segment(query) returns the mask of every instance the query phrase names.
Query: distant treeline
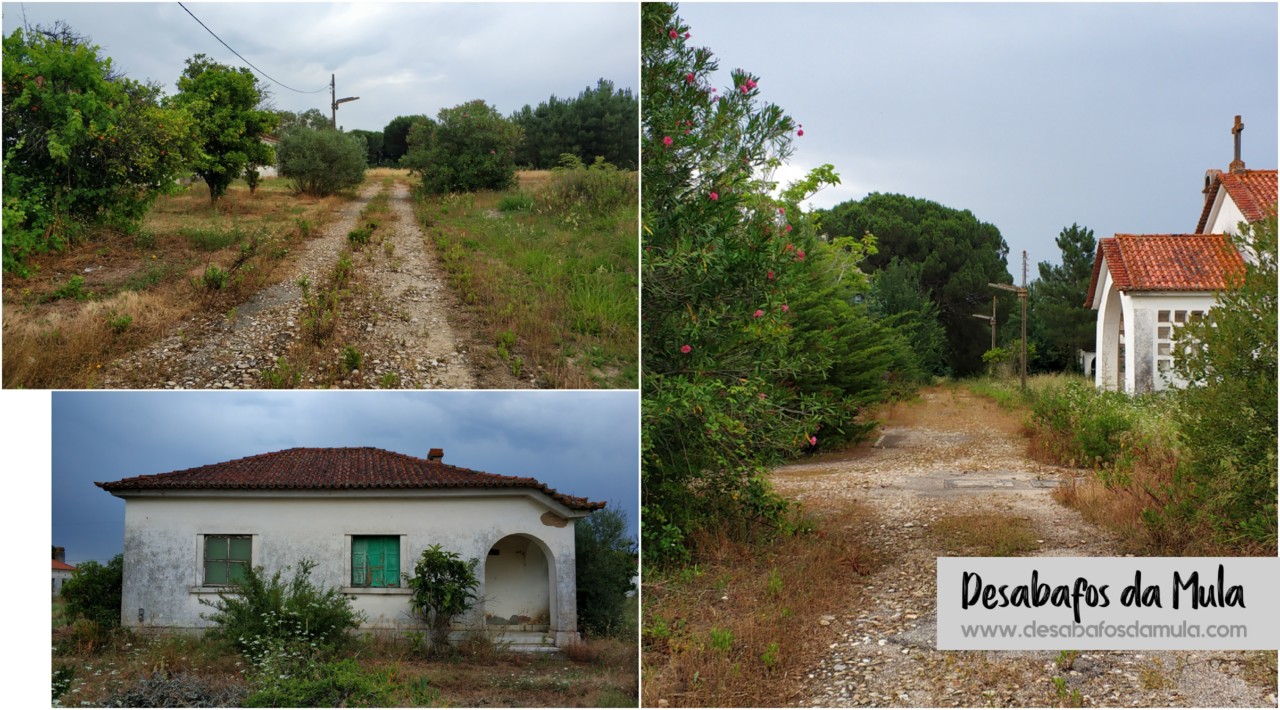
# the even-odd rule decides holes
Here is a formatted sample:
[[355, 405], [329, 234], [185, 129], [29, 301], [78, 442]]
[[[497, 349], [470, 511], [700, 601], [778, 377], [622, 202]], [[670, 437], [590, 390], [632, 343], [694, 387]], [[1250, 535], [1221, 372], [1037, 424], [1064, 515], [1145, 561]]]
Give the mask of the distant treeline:
[[[638, 165], [638, 101], [630, 90], [617, 90], [611, 81], [601, 78], [594, 88], [585, 88], [576, 98], [564, 99], [554, 96], [534, 107], [527, 105], [512, 114], [508, 120], [520, 129], [521, 138], [516, 145], [515, 162], [524, 168], [547, 169], [554, 167], [562, 154], [572, 154], [588, 165], [598, 156], [621, 169], [636, 170]], [[400, 166], [409, 148], [409, 134], [415, 123], [432, 123], [433, 119], [425, 115], [406, 115], [393, 118], [382, 131], [353, 130], [348, 132], [364, 138], [368, 152], [368, 161], [371, 166]]]

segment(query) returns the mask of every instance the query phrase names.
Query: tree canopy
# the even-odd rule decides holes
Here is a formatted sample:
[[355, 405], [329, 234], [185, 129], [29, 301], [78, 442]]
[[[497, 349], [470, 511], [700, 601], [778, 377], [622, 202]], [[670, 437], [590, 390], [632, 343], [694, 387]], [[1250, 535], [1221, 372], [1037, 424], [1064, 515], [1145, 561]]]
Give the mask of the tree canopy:
[[185, 112], [161, 107], [159, 87], [144, 85], [117, 74], [100, 49], [62, 24], [51, 30], [16, 30], [3, 41], [3, 269], [24, 274], [26, 258], [35, 253], [61, 248], [86, 228], [103, 225], [129, 232], [135, 230], [156, 196], [170, 187], [195, 152], [192, 121]]
[[1096, 251], [1096, 243], [1093, 230], [1074, 224], [1062, 230], [1056, 240], [1061, 253], [1061, 263], [1057, 265], [1045, 261], [1038, 264], [1039, 277], [1033, 285], [1032, 296], [1029, 300], [1029, 340], [1039, 341], [1039, 366], [1054, 370], [1064, 370], [1076, 367], [1076, 350], [1093, 350], [1096, 336], [1096, 313], [1084, 306]]
[[[862, 200], [842, 203], [824, 214], [823, 223], [830, 232], [844, 234], [875, 234], [879, 251], [868, 258], [867, 265], [878, 270], [894, 259], [920, 266], [920, 283], [938, 307], [938, 318], [947, 336], [947, 364], [957, 376], [979, 372], [982, 366], [982, 354], [990, 347], [989, 332], [971, 315], [989, 311], [993, 291], [987, 283], [1011, 283], [1007, 267], [1008, 246], [995, 226], [980, 221], [969, 211], [950, 208], [928, 200], [895, 194], [873, 193]], [[1011, 299], [1006, 296], [1001, 299], [1007, 304]]]
[[384, 158], [388, 165], [398, 165], [401, 159], [408, 151], [408, 136], [413, 124], [422, 120], [431, 121], [426, 115], [407, 115], [397, 117], [391, 120], [383, 130], [383, 144], [382, 149]]
[[215, 62], [205, 55], [197, 54], [187, 60], [186, 68], [177, 83], [179, 93], [172, 97], [172, 103], [186, 110], [194, 119], [200, 152], [193, 164], [194, 171], [209, 185], [211, 203], [220, 198], [233, 180], [240, 176], [248, 166], [274, 163], [273, 149], [260, 139], [275, 129], [279, 118], [277, 114], [261, 107], [264, 95], [253, 72], [246, 68], [235, 68]]
[[436, 194], [447, 192], [487, 189], [505, 189], [515, 183], [515, 151], [522, 138], [521, 129], [482, 100], [474, 100], [455, 107], [440, 110], [437, 122], [418, 121], [410, 134], [410, 149], [403, 160], [404, 164], [421, 175], [424, 191]]
[[523, 129], [525, 138], [516, 152], [516, 162], [537, 169], [554, 168], [562, 154], [575, 154], [584, 164], [590, 164], [597, 157], [623, 169], [636, 170], [638, 156], [635, 142], [638, 126], [638, 102], [630, 90], [617, 91], [612, 82], [602, 78], [595, 87], [587, 87], [574, 99], [561, 99], [553, 95], [535, 108], [527, 105], [512, 115], [511, 119]]

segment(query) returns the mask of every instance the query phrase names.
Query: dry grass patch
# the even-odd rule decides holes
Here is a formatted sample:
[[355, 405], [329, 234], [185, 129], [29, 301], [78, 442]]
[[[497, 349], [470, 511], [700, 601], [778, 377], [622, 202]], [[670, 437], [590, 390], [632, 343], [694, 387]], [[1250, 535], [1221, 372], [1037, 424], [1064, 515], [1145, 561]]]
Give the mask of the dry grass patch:
[[651, 708], [665, 701], [673, 706], [777, 707], [800, 701], [799, 680], [825, 647], [837, 627], [820, 625], [821, 616], [851, 613], [859, 607], [861, 580], [878, 565], [868, 540], [869, 509], [854, 504], [839, 512], [812, 518], [813, 530], [758, 545], [731, 541], [722, 535], [708, 534], [695, 542], [701, 557], [696, 565], [673, 571], [647, 570], [643, 589], [643, 702]]
[[1037, 534], [1029, 518], [991, 513], [973, 513], [940, 517], [929, 527], [930, 532], [940, 544], [953, 553], [963, 553], [969, 556], [997, 557], [1022, 555], [1038, 549]]
[[204, 184], [193, 185], [180, 194], [160, 198], [148, 214], [138, 234], [130, 235], [102, 231], [62, 252], [43, 254], [32, 260], [31, 277], [4, 276], [4, 387], [80, 388], [97, 386], [100, 367], [158, 338], [193, 313], [225, 313], [253, 293], [279, 280], [280, 266], [295, 249], [328, 221], [347, 197], [312, 198], [291, 195], [282, 180], [267, 179], [252, 196], [242, 184], [233, 186], [217, 205], [210, 205]]

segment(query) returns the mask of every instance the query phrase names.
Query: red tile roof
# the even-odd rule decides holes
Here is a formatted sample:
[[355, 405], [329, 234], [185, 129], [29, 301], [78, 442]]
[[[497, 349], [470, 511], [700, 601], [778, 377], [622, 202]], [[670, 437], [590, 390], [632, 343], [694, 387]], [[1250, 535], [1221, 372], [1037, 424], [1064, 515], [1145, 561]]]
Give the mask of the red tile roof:
[[1222, 235], [1141, 235], [1118, 234], [1112, 238], [1100, 239], [1085, 307], [1092, 307], [1094, 295], [1101, 278], [1101, 265], [1104, 257], [1116, 288], [1123, 291], [1220, 291], [1230, 287], [1234, 275], [1243, 273], [1244, 262], [1228, 236]]
[[77, 569], [72, 566], [58, 560], [52, 560], [52, 571], [74, 571]]
[[111, 493], [145, 490], [201, 489], [212, 490], [274, 489], [281, 490], [338, 490], [484, 488], [534, 489], [543, 492], [573, 510], [598, 510], [606, 504], [563, 494], [532, 478], [489, 474], [375, 448], [358, 448], [296, 448], [173, 472], [127, 478], [113, 482], [94, 484]]
[[1275, 213], [1277, 208], [1277, 170], [1246, 170], [1240, 174], [1224, 173], [1215, 176], [1203, 208], [1201, 216], [1196, 228], [1196, 233], [1201, 233], [1208, 227], [1207, 222], [1219, 188], [1223, 188], [1240, 210], [1245, 219], [1251, 223], [1264, 219], [1267, 215]]

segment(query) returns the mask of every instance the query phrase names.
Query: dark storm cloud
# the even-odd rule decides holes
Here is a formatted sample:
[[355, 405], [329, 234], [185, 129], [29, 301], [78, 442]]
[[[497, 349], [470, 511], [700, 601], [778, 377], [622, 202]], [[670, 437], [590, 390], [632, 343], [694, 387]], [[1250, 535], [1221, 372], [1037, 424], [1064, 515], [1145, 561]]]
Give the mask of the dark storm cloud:
[[638, 519], [638, 412], [635, 392], [250, 392], [240, 393], [91, 392], [53, 394], [52, 522], [54, 543], [67, 548], [68, 562], [108, 558], [122, 549], [124, 503], [95, 487], [93, 482], [172, 471], [298, 446], [319, 447], [370, 446], [424, 458], [430, 448], [444, 448], [446, 463], [496, 474], [531, 476], [565, 493], [608, 502], [625, 511], [634, 536]]
[[[605, 77], [621, 88], [637, 89], [638, 9], [629, 3], [572, 4], [422, 3], [187, 3], [194, 14], [241, 55], [279, 82], [303, 91], [325, 89], [322, 93], [303, 95], [268, 82], [276, 108], [295, 111], [317, 108], [328, 114], [330, 74], [337, 74], [338, 97], [359, 96], [359, 101], [341, 105], [338, 122], [348, 129], [381, 130], [395, 115], [437, 114], [438, 110], [481, 98], [506, 114], [556, 95], [572, 96]], [[48, 25], [60, 18], [101, 46], [119, 68], [137, 80], [153, 79], [171, 93], [188, 57], [201, 52], [225, 64], [244, 65], [174, 3], [25, 3], [27, 22]], [[6, 35], [22, 24], [23, 6], [5, 2], [3, 27]]]

